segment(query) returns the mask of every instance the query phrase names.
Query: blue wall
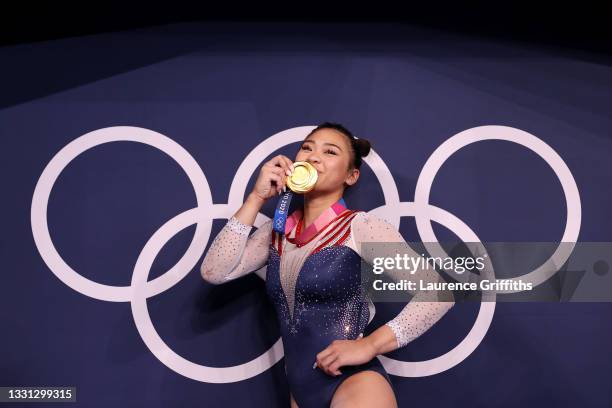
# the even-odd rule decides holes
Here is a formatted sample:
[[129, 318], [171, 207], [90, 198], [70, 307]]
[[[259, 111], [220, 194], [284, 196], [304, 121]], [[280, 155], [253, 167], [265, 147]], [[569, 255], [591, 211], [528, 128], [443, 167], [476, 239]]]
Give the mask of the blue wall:
[[[357, 135], [368, 138], [394, 177], [401, 201], [412, 201], [420, 170], [437, 146], [461, 131], [483, 125], [503, 125], [527, 131], [552, 146], [571, 170], [579, 189], [583, 209], [579, 241], [610, 241], [610, 154], [612, 150], [612, 68], [605, 58], [392, 25], [304, 25], [184, 24], [0, 48], [3, 69], [0, 124], [3, 230], [0, 249], [4, 262], [0, 298], [2, 349], [0, 356], [0, 386], [76, 386], [79, 407], [132, 406], [163, 407], [186, 406], [288, 406], [288, 392], [282, 361], [258, 376], [227, 384], [204, 383], [178, 374], [157, 359], [139, 336], [128, 302], [105, 302], [79, 293], [58, 279], [41, 257], [33, 237], [30, 214], [35, 186], [48, 163], [63, 147], [88, 132], [117, 125], [146, 128], [169, 137], [190, 153], [204, 172], [215, 204], [227, 204], [230, 187], [241, 161], [262, 141], [282, 130], [329, 120], [343, 123]], [[425, 404], [436, 406], [612, 406], [609, 384], [611, 330], [608, 303], [498, 303], [490, 329], [477, 349], [457, 366], [433, 376], [411, 378], [392, 376], [401, 407]], [[70, 162], [53, 187], [48, 204], [48, 226], [53, 243], [64, 261], [83, 277], [106, 285], [129, 286], [138, 255], [153, 233], [174, 216], [196, 206], [195, 192], [184, 172], [168, 155], [146, 144], [116, 141], [86, 151]], [[434, 182], [430, 202], [460, 217], [484, 241], [560, 241], [565, 224], [566, 206], [560, 182], [545, 161], [524, 147], [504, 141], [484, 141], [463, 148], [444, 163]], [[148, 299], [148, 309], [159, 335], [179, 356], [201, 365], [216, 367], [239, 365], [256, 357], [273, 345], [279, 336], [274, 311], [265, 296], [263, 281], [254, 275], [217, 287], [204, 283], [197, 267], [167, 291]], [[455, 347], [471, 329], [480, 305], [459, 304], [424, 336], [388, 356], [404, 361], [420, 361], [440, 355]], [[372, 171], [365, 166], [358, 186], [345, 197], [349, 207], [369, 210], [384, 205], [383, 192]], [[154, 261], [149, 280], [161, 275], [178, 261], [192, 241], [195, 225], [176, 234]], [[379, 304], [371, 329], [393, 317], [402, 305]], [[408, 241], [419, 241], [414, 219], [404, 217], [400, 229]], [[296, 142], [273, 152], [295, 157]], [[220, 218], [214, 220], [210, 242], [226, 221]], [[452, 237], [451, 232], [436, 224], [438, 237]]]

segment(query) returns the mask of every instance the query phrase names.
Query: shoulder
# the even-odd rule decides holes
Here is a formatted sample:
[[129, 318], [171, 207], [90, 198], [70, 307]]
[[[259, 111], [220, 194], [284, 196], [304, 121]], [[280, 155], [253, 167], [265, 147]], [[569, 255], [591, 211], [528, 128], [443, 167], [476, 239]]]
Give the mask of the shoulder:
[[385, 219], [377, 215], [361, 210], [356, 210], [356, 214], [353, 218], [352, 223], [355, 227], [355, 225], [364, 226], [362, 225], [378, 226], [391, 229], [395, 229], [392, 224], [391, 224]]
[[354, 238], [357, 242], [370, 241], [387, 241], [398, 238], [399, 233], [396, 227], [380, 216], [363, 211], [359, 211], [352, 221], [351, 226]]

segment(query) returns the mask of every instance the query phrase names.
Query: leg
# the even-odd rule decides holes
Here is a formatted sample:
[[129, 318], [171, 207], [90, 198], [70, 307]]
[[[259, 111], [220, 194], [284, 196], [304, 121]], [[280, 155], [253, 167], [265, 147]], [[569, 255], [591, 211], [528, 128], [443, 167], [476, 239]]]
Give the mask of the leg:
[[389, 408], [397, 408], [397, 402], [393, 390], [383, 375], [378, 372], [371, 370], [365, 370], [352, 375], [342, 382], [335, 392], [331, 403], [330, 408], [350, 408], [354, 407], [365, 408], [376, 408], [380, 407]]
[[293, 395], [290, 392], [291, 403], [290, 407], [293, 408], [299, 408], [295, 400], [294, 399]]

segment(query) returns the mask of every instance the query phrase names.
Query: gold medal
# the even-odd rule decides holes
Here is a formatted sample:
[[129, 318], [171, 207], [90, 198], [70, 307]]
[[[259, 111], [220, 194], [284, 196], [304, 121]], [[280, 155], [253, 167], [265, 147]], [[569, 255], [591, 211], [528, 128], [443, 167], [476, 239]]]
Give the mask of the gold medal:
[[291, 176], [287, 178], [286, 184], [293, 192], [302, 194], [308, 192], [313, 189], [318, 177], [317, 170], [310, 163], [302, 161], [294, 162], [294, 169]]

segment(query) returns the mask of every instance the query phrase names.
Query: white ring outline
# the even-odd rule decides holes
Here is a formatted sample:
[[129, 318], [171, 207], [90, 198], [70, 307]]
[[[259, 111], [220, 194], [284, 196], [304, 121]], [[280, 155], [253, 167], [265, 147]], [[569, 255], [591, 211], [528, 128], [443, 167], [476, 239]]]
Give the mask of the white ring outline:
[[[168, 348], [155, 331], [146, 306], [146, 298], [169, 289], [168, 282], [178, 283], [195, 265], [199, 257], [193, 259], [191, 250], [200, 246], [202, 253], [210, 236], [210, 221], [201, 232], [201, 222], [206, 218], [202, 204], [209, 204], [212, 218], [228, 218], [235, 206], [240, 204], [235, 192], [243, 179], [245, 189], [248, 178], [234, 178], [230, 192], [229, 203], [213, 205], [209, 187], [203, 173], [193, 158], [179, 145], [165, 136], [147, 129], [126, 126], [100, 129], [77, 138], [60, 151], [46, 167], [38, 182], [34, 192], [31, 216], [32, 228], [37, 247], [46, 264], [64, 283], [83, 294], [100, 300], [117, 301], [132, 301], [132, 309], [139, 333], [154, 355], [170, 368], [180, 374], [197, 380], [211, 382], [232, 382], [249, 378], [264, 371], [283, 357], [281, 338], [267, 351], [256, 359], [238, 366], [218, 368], [202, 366], [182, 358]], [[198, 201], [198, 207], [184, 212], [167, 222], [152, 236], [139, 256], [130, 287], [119, 287], [99, 284], [86, 279], [72, 270], [61, 258], [52, 244], [47, 225], [46, 210], [51, 189], [60, 173], [78, 154], [98, 144], [122, 140], [146, 143], [158, 148], [173, 157], [185, 171], [192, 182]], [[472, 330], [458, 346], [440, 357], [420, 362], [402, 362], [383, 356], [378, 356], [390, 374], [410, 377], [431, 375], [447, 370], [467, 358], [481, 342], [491, 323], [496, 302], [483, 302]], [[376, 212], [384, 212], [384, 208], [405, 207], [407, 212], [414, 210], [418, 225], [424, 214], [429, 214], [442, 225], [455, 224], [466, 233], [470, 229], [455, 216], [426, 202], [416, 200], [418, 188], [415, 192], [415, 203], [400, 203], [396, 185], [386, 165], [374, 151], [364, 160], [370, 165], [382, 185], [386, 204], [378, 208]], [[172, 269], [150, 282], [146, 281], [149, 269], [142, 266], [153, 262], [155, 256], [151, 256], [161, 240], [173, 227], [182, 229], [197, 222], [196, 232], [188, 250]], [[311, 130], [315, 126], [303, 126], [282, 131], [262, 142], [242, 163], [241, 169], [259, 155], [267, 146], [266, 142], [283, 143], [280, 147], [303, 139], [305, 131]], [[398, 228], [401, 216], [396, 213], [385, 216], [386, 220]], [[137, 132], [139, 137], [118, 136], [115, 131]], [[550, 147], [534, 136], [513, 128], [507, 128], [527, 134], [543, 144], [556, 154]], [[259, 213], [257, 222], [261, 225], [267, 218]], [[169, 146], [175, 152], [180, 159], [163, 149]], [[557, 156], [574, 183], [573, 177], [561, 159]], [[449, 141], [464, 133], [479, 128], [473, 128], [455, 135]], [[184, 273], [174, 271], [179, 265], [185, 269]], [[96, 142], [92, 135], [106, 136]], [[213, 378], [222, 371], [225, 379]], [[416, 187], [423, 187], [420, 175]], [[472, 231], [473, 242], [480, 242]], [[427, 191], [427, 197], [433, 181], [433, 176]], [[568, 200], [568, 215], [571, 205]], [[581, 204], [578, 197], [578, 211]], [[132, 290], [133, 297], [128, 296]], [[431, 218], [428, 223], [431, 229]]]
[[[258, 357], [246, 363], [240, 365], [227, 367], [210, 367], [194, 363], [182, 357], [175, 352], [164, 342], [156, 331], [147, 308], [147, 297], [146, 288], [148, 275], [155, 258], [166, 243], [179, 232], [198, 221], [199, 217], [198, 208], [186, 211], [173, 218], [156, 231], [145, 245], [139, 256], [134, 269], [131, 286], [133, 290], [133, 298], [131, 304], [132, 312], [137, 329], [142, 339], [153, 354], [166, 366], [177, 373], [194, 380], [211, 383], [227, 383], [241, 381], [255, 376], [267, 370], [279, 361], [284, 355], [282, 339], [278, 339], [272, 347]], [[195, 267], [198, 259], [186, 266], [189, 272]]]
[[[538, 155], [550, 166], [561, 183], [566, 200], [567, 213], [566, 218], [566, 226], [559, 245], [551, 257], [536, 269], [524, 275], [512, 278], [506, 281], [521, 280], [526, 283], [532, 282], [533, 288], [549, 279], [569, 257], [578, 239], [581, 223], [581, 205], [580, 196], [576, 182], [570, 170], [558, 153], [542, 140], [531, 134], [522, 130], [506, 126], [488, 125], [465, 130], [448, 139], [435, 150], [425, 164], [417, 180], [414, 202], [417, 204], [416, 223], [419, 235], [430, 253], [434, 256], [448, 256], [439, 244], [428, 215], [429, 196], [435, 176], [446, 160], [461, 148], [478, 141], [493, 140], [500, 140], [513, 142], [527, 148]], [[453, 271], [447, 271], [459, 280], [467, 279], [472, 272], [465, 274], [458, 274]], [[521, 290], [501, 289], [496, 293], [515, 293]]]
[[[79, 137], [68, 144], [55, 155], [42, 172], [34, 191], [31, 210], [31, 227], [36, 246], [45, 263], [58, 278], [67, 285], [78, 292], [96, 299], [114, 302], [130, 302], [132, 289], [128, 286], [116, 286], [103, 284], [87, 279], [72, 269], [60, 256], [51, 239], [47, 219], [47, 208], [52, 188], [60, 174], [72, 160], [87, 150], [105, 143], [121, 141], [139, 142], [157, 148], [175, 160], [186, 173], [193, 186], [199, 208], [212, 205], [212, 195], [207, 181], [201, 169], [193, 157], [181, 146], [170, 138], [149, 129], [126, 126], [117, 126], [95, 130]], [[206, 223], [198, 223], [191, 243], [183, 256], [170, 270], [147, 283], [147, 298], [161, 293], [173, 286], [186, 276], [190, 270], [182, 267], [185, 263], [189, 264], [193, 261], [199, 259], [210, 237], [212, 218]]]

